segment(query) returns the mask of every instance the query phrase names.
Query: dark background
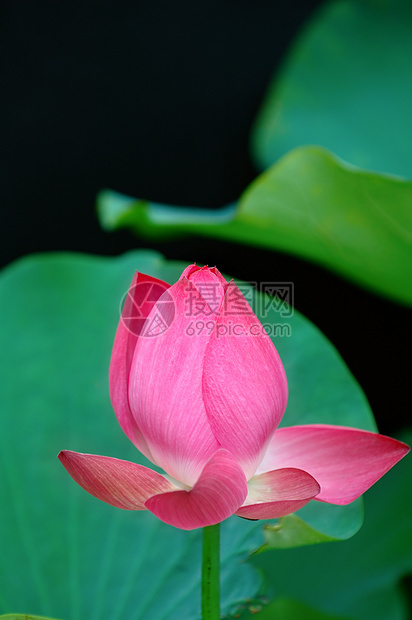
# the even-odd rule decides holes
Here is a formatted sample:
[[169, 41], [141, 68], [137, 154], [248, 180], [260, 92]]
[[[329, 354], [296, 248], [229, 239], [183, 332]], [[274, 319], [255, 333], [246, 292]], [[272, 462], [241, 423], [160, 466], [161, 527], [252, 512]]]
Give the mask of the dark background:
[[99, 228], [94, 207], [96, 193], [103, 187], [164, 203], [215, 208], [234, 200], [257, 174], [247, 153], [249, 131], [271, 75], [304, 21], [321, 2], [313, 0], [278, 2], [274, 0], [212, 0], [207, 2], [133, 1], [3, 1], [0, 7], [0, 62], [1, 104], [0, 193], [1, 215], [0, 238], [1, 267], [30, 252], [64, 250], [115, 255], [132, 248], [153, 247], [171, 258], [217, 265], [224, 272], [249, 281], [293, 281], [295, 285], [295, 306], [320, 328], [337, 347], [365, 391], [382, 432], [395, 433], [408, 422], [410, 376], [407, 363], [411, 338], [407, 329], [410, 310], [366, 292], [313, 265], [281, 254], [202, 238], [153, 244], [136, 238], [127, 232], [105, 233]]

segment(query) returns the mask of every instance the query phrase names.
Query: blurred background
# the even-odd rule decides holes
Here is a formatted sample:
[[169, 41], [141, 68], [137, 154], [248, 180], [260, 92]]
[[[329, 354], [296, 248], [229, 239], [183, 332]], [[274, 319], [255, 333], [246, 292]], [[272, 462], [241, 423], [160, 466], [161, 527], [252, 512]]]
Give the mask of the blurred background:
[[280, 65], [293, 38], [321, 3], [317, 0], [297, 0], [288, 3], [271, 0], [210, 0], [204, 3], [156, 1], [19, 1], [3, 0], [0, 10], [1, 107], [0, 190], [1, 217], [0, 238], [1, 267], [30, 252], [75, 251], [113, 256], [133, 248], [152, 247], [169, 258], [217, 265], [225, 273], [249, 281], [292, 281], [295, 285], [295, 307], [313, 321], [334, 343], [366, 393], [382, 433], [394, 434], [408, 422], [409, 375], [404, 356], [412, 343], [405, 329], [411, 314], [407, 308], [367, 292], [314, 265], [279, 253], [201, 238], [154, 243], [135, 238], [128, 232], [105, 233], [100, 227], [95, 212], [95, 196], [105, 186], [130, 195], [170, 204], [216, 208], [235, 200], [257, 174], [249, 155], [249, 131], [272, 75]]

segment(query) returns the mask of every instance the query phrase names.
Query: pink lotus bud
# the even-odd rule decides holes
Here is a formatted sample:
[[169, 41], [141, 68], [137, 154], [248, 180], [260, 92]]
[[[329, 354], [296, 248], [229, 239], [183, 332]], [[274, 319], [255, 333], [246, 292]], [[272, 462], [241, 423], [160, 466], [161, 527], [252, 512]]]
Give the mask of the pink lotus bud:
[[58, 456], [72, 477], [91, 494], [117, 507], [137, 510], [148, 509], [165, 522], [183, 529], [192, 529], [217, 523], [234, 514], [250, 518], [276, 518], [297, 510], [313, 498], [337, 504], [352, 502], [410, 450], [406, 445], [384, 436], [355, 429], [318, 425], [277, 429], [287, 404], [287, 383], [284, 368], [275, 347], [237, 286], [225, 280], [217, 269], [190, 265], [184, 271], [179, 281], [172, 285], [140, 273], [135, 275], [125, 301], [115, 340], [110, 367], [110, 391], [113, 407], [123, 431], [141, 452], [164, 471], [163, 475], [139, 465], [111, 458], [64, 451]]

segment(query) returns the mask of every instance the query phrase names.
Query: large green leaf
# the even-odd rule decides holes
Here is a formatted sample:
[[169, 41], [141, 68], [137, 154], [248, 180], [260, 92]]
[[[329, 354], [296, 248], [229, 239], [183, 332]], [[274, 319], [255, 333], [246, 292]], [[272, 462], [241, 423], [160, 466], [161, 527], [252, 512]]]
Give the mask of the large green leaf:
[[[23, 260], [4, 272], [0, 287], [1, 324], [2, 430], [0, 437], [1, 478], [0, 483], [0, 545], [3, 560], [0, 564], [0, 612], [17, 610], [59, 617], [65, 620], [142, 618], [165, 619], [197, 618], [200, 604], [200, 532], [182, 532], [162, 523], [147, 512], [139, 513], [117, 510], [87, 495], [68, 476], [57, 460], [57, 452], [63, 448], [105, 454], [145, 462], [121, 432], [110, 407], [107, 376], [111, 347], [118, 318], [119, 304], [135, 268], [163, 277], [170, 273], [169, 266], [157, 255], [145, 252], [116, 260], [77, 256], [41, 256]], [[238, 561], [263, 540], [259, 529], [255, 524], [233, 518], [222, 526], [222, 609], [255, 593], [260, 587], [260, 578], [254, 569]], [[173, 266], [173, 280], [181, 268]]]
[[54, 619], [43, 617], [45, 616], [36, 616], [24, 614], [5, 614], [7, 615], [2, 615], [0, 616], [0, 620], [52, 620]]
[[[270, 594], [281, 599], [286, 597], [314, 607], [325, 613], [335, 614], [354, 620], [372, 619], [377, 620], [409, 620], [410, 612], [400, 581], [405, 575], [412, 575], [412, 547], [411, 524], [412, 500], [411, 494], [412, 478], [412, 458], [408, 456], [376, 486], [365, 493], [365, 523], [357, 536], [343, 543], [310, 547], [298, 549], [270, 551], [253, 557], [252, 563], [263, 571], [271, 585]], [[412, 431], [403, 440], [411, 443]], [[303, 614], [294, 616], [306, 620], [307, 616]], [[275, 617], [283, 620], [282, 614]]]
[[[120, 302], [135, 268], [172, 282], [179, 277], [183, 264], [169, 263], [153, 252], [136, 252], [114, 259], [72, 255], [48, 255], [28, 257], [7, 268], [0, 277], [0, 322], [2, 429], [0, 436], [0, 545], [3, 560], [0, 564], [0, 613], [22, 611], [70, 620], [109, 618], [196, 619], [199, 612], [200, 588], [200, 532], [181, 532], [159, 521], [148, 512], [139, 513], [117, 510], [91, 497], [69, 478], [55, 456], [63, 448], [118, 457], [147, 463], [121, 432], [109, 403], [107, 373]], [[290, 399], [284, 423], [332, 422], [375, 430], [374, 422], [365, 397], [334, 348], [317, 329], [298, 314], [265, 305], [265, 323], [289, 325], [287, 333], [275, 339], [289, 378]], [[260, 589], [260, 578], [251, 565], [238, 562], [263, 544], [262, 522], [250, 522], [235, 517], [224, 522], [222, 530], [222, 611], [232, 608], [234, 603], [254, 597]], [[358, 503], [329, 518], [327, 505], [315, 501], [306, 518], [311, 528], [342, 539], [354, 533], [361, 523], [361, 507]]]
[[231, 206], [217, 213], [168, 207], [123, 197], [116, 193], [105, 191], [99, 195], [98, 204], [101, 221], [109, 229], [128, 227], [140, 234], [153, 237], [171, 234], [200, 234], [278, 250], [294, 254], [322, 265], [374, 291], [405, 303], [412, 304], [412, 182], [358, 170], [345, 164], [326, 150], [316, 147], [302, 147], [289, 153], [252, 183], [242, 196], [237, 207]]
[[288, 599], [277, 599], [266, 606], [262, 603], [257, 602], [251, 605], [246, 605], [240, 609], [240, 614], [235, 616], [241, 620], [246, 620], [246, 618], [250, 620], [258, 614], [258, 620], [346, 620], [350, 620], [341, 616], [326, 614], [318, 610], [303, 604], [297, 601]]
[[256, 225], [256, 234], [265, 225], [270, 228], [272, 238], [278, 249], [296, 254], [324, 265], [366, 287], [404, 302], [412, 303], [412, 183], [382, 175], [377, 175], [349, 167], [326, 151], [315, 147], [303, 147], [290, 153], [256, 180], [242, 196], [240, 210], [243, 222], [248, 218]]
[[280, 518], [277, 522], [266, 524], [264, 528], [265, 543], [259, 551], [265, 551], [271, 548], [289, 548], [350, 538], [362, 526], [363, 514], [361, 501], [359, 499], [348, 506], [326, 505], [320, 514], [316, 502], [311, 502], [297, 513]]
[[274, 77], [252, 132], [252, 151], [258, 167], [265, 169], [294, 147], [307, 144], [314, 144], [324, 146], [352, 164], [372, 170], [412, 177], [411, 137], [412, 133], [412, 116], [409, 108], [412, 97], [412, 39], [411, 35], [412, 3], [406, 0], [338, 0], [325, 4], [294, 43], [279, 75]]

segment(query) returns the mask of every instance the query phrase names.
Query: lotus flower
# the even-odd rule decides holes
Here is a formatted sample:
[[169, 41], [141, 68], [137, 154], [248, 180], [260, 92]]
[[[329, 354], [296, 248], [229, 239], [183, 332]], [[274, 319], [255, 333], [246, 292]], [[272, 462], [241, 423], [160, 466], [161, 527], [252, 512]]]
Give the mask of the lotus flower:
[[115, 339], [110, 367], [110, 392], [112, 404], [121, 428], [138, 449], [165, 474], [131, 462], [109, 457], [63, 451], [58, 456], [68, 472], [80, 486], [99, 499], [125, 510], [149, 510], [164, 522], [186, 530], [217, 524], [233, 514], [250, 519], [278, 518], [295, 511], [313, 499], [334, 504], [349, 504], [368, 489], [409, 451], [408, 446], [391, 438], [358, 429], [324, 425], [312, 425], [278, 428], [287, 404], [287, 381], [283, 366], [275, 347], [233, 280], [228, 283], [217, 269], [190, 265], [183, 272], [178, 282], [172, 285], [140, 273], [136, 274], [127, 295]]

